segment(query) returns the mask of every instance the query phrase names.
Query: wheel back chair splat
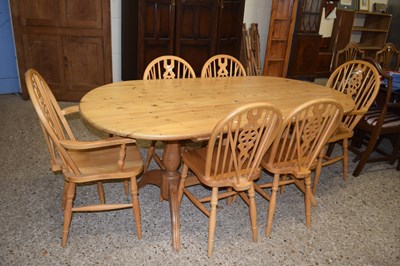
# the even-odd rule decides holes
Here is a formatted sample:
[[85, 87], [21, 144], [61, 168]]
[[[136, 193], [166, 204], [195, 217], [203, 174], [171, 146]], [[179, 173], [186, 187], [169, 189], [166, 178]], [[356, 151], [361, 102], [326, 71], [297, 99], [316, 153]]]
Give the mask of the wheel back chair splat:
[[[250, 103], [242, 106], [234, 110], [218, 122], [212, 132], [208, 142], [208, 146], [191, 150], [185, 149], [182, 155], [183, 168], [177, 196], [181, 200], [184, 193], [191, 202], [209, 217], [208, 257], [212, 255], [212, 251], [216, 224], [216, 215], [218, 200], [238, 194], [242, 196], [244, 192], [248, 192], [248, 198], [243, 196], [249, 207], [253, 241], [257, 241], [256, 210], [254, 195], [253, 181], [261, 176], [260, 162], [265, 152], [272, 142], [280, 127], [282, 118], [281, 112], [268, 103]], [[212, 192], [211, 197], [197, 198], [187, 187], [202, 184], [211, 188]], [[203, 202], [211, 202], [211, 211], [203, 206]], [[219, 188], [233, 188], [225, 192], [219, 194]], [[188, 176], [189, 169], [194, 175]]]
[[238, 59], [232, 56], [224, 54], [220, 54], [214, 56], [207, 60], [202, 69], [201, 73], [201, 77], [227, 77], [242, 76], [246, 76], [246, 72], [243, 66]]
[[[28, 91], [34, 107], [37, 113], [50, 152], [52, 165], [52, 170], [57, 171], [61, 170], [64, 176], [64, 190], [63, 195], [64, 221], [61, 246], [66, 246], [73, 212], [104, 211], [126, 208], [133, 208], [134, 217], [138, 239], [142, 238], [139, 200], [136, 179], [141, 173], [143, 168], [143, 163], [138, 149], [135, 144], [135, 140], [117, 137], [94, 141], [77, 141], [70, 128], [64, 115], [72, 110], [70, 109], [65, 112], [61, 110], [45, 80], [36, 70], [29, 69], [25, 75]], [[131, 187], [132, 203], [128, 203], [105, 204], [104, 193], [101, 181], [105, 181], [130, 180]], [[100, 200], [100, 204], [80, 206], [73, 206], [76, 190], [76, 186], [80, 184], [89, 184], [97, 181], [99, 190]]]

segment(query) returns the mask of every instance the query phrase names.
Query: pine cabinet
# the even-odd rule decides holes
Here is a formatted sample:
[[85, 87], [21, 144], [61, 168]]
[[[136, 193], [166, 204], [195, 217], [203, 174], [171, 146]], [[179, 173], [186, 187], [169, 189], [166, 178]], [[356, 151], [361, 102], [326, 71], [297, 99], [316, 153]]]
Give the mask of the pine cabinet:
[[61, 0], [57, 1], [47, 0], [36, 1], [28, 0], [10, 0], [14, 29], [14, 33], [22, 91], [22, 97], [29, 98], [25, 84], [24, 74], [27, 69], [34, 68], [44, 76], [57, 100], [70, 101], [79, 101], [81, 97], [91, 89], [112, 81], [110, 18], [110, 0], [93, 0], [89, 1], [69, 0]]
[[244, 7], [245, 0], [141, 0], [137, 1], [123, 0], [122, 5], [122, 80], [141, 79], [145, 68], [155, 58], [162, 55], [178, 55], [190, 63], [197, 75], [200, 75], [201, 69], [208, 58], [217, 53], [226, 53], [239, 58]]

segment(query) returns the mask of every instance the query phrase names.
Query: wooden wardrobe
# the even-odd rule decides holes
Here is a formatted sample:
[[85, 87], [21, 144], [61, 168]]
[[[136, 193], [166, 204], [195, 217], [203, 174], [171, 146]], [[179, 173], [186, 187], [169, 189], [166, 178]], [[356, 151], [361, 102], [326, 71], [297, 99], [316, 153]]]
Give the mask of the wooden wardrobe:
[[112, 81], [110, 18], [110, 0], [93, 0], [89, 1], [71, 0], [43, 0], [39, 1], [25, 0], [10, 0], [18, 64], [23, 98], [28, 98], [24, 77], [26, 70], [30, 68], [34, 68], [41, 73], [49, 85], [57, 100], [70, 101], [79, 101], [84, 94], [94, 88]]
[[161, 55], [177, 55], [188, 61], [199, 76], [203, 65], [211, 56], [219, 53], [224, 53], [240, 58], [240, 52], [242, 28], [245, 0], [141, 0], [137, 1], [123, 0], [122, 5], [122, 80], [141, 79], [145, 68], [152, 60]]

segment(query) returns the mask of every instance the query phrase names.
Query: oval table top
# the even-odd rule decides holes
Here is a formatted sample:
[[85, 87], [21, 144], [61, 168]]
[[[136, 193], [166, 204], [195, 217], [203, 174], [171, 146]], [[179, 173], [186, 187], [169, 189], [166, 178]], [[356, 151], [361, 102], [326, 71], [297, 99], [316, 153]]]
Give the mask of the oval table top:
[[354, 107], [354, 102], [349, 96], [329, 88], [309, 82], [289, 79], [265, 76], [251, 76], [247, 77], [213, 78], [178, 79], [170, 80], [136, 80], [112, 83], [96, 88], [89, 92], [80, 100], [80, 111], [82, 115], [90, 124], [99, 129], [115, 135], [138, 139], [159, 140], [179, 140], [190, 139], [208, 136], [218, 121], [225, 115], [236, 107], [250, 102], [269, 102], [276, 106], [285, 116], [295, 107], [309, 100], [317, 98], [333, 98], [341, 103], [345, 113], [350, 112]]

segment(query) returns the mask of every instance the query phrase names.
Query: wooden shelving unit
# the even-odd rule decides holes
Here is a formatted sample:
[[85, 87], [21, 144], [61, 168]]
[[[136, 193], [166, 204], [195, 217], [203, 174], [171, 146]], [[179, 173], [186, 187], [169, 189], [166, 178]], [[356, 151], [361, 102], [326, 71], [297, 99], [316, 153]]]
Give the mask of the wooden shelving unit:
[[391, 14], [372, 13], [360, 12], [355, 12], [355, 18], [364, 19], [364, 25], [360, 26], [354, 25], [353, 24], [352, 33], [357, 33], [361, 34], [361, 38], [359, 42], [360, 49], [364, 50], [367, 54], [374, 53], [378, 50], [382, 48], [386, 42], [387, 36], [389, 29], [391, 21]]
[[[376, 51], [380, 49], [385, 45], [392, 18], [391, 14], [374, 13], [370, 12], [357, 11], [337, 10], [337, 18], [334, 26], [332, 39], [336, 42], [333, 45], [336, 51], [344, 48], [349, 41], [358, 43], [360, 49], [365, 51], [366, 56], [375, 56]], [[351, 26], [351, 30], [346, 30]]]

